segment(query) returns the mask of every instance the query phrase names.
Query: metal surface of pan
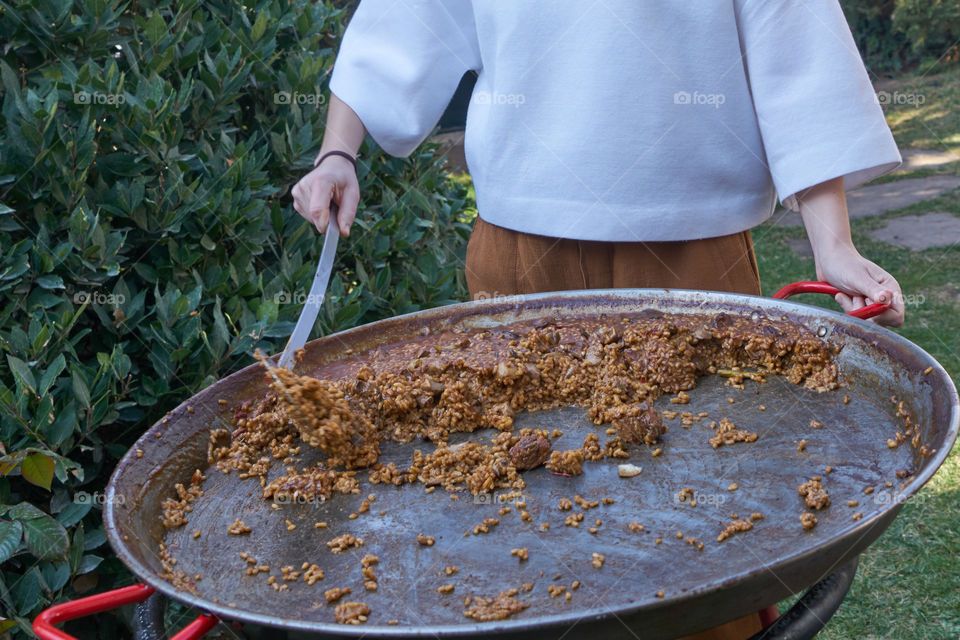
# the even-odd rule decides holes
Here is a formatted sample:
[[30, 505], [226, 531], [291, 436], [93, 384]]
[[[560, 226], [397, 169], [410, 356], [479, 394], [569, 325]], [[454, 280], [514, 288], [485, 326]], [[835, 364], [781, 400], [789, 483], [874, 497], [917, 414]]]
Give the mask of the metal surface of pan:
[[[233, 407], [265, 392], [264, 371], [255, 364], [217, 383], [190, 399], [143, 435], [116, 470], [107, 488], [104, 516], [108, 538], [120, 558], [139, 577], [170, 597], [231, 619], [322, 634], [385, 637], [520, 635], [536, 632], [563, 638], [622, 637], [668, 638], [706, 628], [757, 610], [803, 589], [865, 549], [890, 524], [905, 500], [927, 482], [943, 461], [957, 435], [960, 406], [950, 377], [927, 352], [886, 329], [836, 313], [785, 301], [723, 293], [648, 289], [551, 293], [460, 304], [381, 321], [310, 342], [298, 371], [307, 372], [375, 347], [456, 327], [489, 327], [528, 319], [634, 313], [643, 308], [671, 314], [732, 314], [755, 319], [782, 318], [804, 325], [841, 348], [837, 358], [845, 389], [820, 395], [774, 378], [735, 391], [714, 375], [699, 379], [688, 406], [677, 407], [660, 397], [657, 407], [709, 413], [709, 418], [686, 429], [674, 419], [657, 458], [645, 447], [633, 447], [630, 461], [644, 468], [635, 479], [618, 478], [615, 461], [587, 462], [583, 475], [567, 479], [541, 469], [526, 473], [525, 505], [502, 515], [496, 496], [476, 498], [464, 492], [454, 501], [443, 489], [426, 495], [421, 487], [368, 486], [364, 478], [360, 495], [334, 497], [325, 503], [271, 505], [260, 497], [259, 482], [211, 471], [187, 524], [166, 534], [159, 520], [160, 503], [197, 468], [205, 468], [209, 429], [230, 426]], [[463, 616], [463, 596], [490, 596], [527, 582], [536, 586], [520, 596], [531, 607], [507, 620], [477, 624]], [[520, 414], [515, 424], [564, 430], [560, 446], [579, 447], [588, 431], [607, 436], [587, 419], [582, 408]], [[241, 550], [270, 565], [275, 577], [283, 565], [319, 564], [327, 576], [311, 587], [298, 580], [279, 593], [266, 583], [266, 575], [246, 576]], [[816, 514], [820, 523], [811, 531], [801, 529], [797, 485], [815, 475], [821, 476], [834, 504]], [[373, 609], [368, 623], [358, 627], [336, 624], [322, 591], [348, 585], [354, 592], [345, 599], [365, 602]], [[899, 424], [890, 396], [904, 400], [932, 454], [923, 459], [911, 446], [887, 447]], [[711, 450], [706, 422], [727, 416], [761, 436], [756, 443]], [[196, 594], [178, 590], [160, 577], [157, 544], [164, 536], [182, 571], [201, 574]], [[577, 494], [591, 501], [611, 496], [616, 502], [588, 510], [579, 528], [566, 527], [557, 500]], [[733, 515], [764, 514], [753, 530], [718, 543], [715, 538]], [[377, 592], [364, 591], [359, 560], [366, 552], [379, 555]], [[366, 545], [349, 553], [330, 554], [324, 542], [343, 532], [363, 537]], [[386, 444], [380, 460], [408, 464], [413, 448], [433, 449], [422, 443]], [[569, 586], [576, 580], [582, 583], [569, 600], [547, 595], [547, 584]], [[226, 527], [238, 516], [253, 529], [249, 536], [227, 535]], [[463, 535], [489, 517], [501, 521], [487, 534]], [[349, 519], [369, 492], [378, 497], [368, 513]], [[687, 486], [697, 492], [697, 507], [676, 496]], [[417, 533], [436, 537], [432, 548], [416, 544]], [[509, 549], [527, 547], [530, 560], [520, 562]], [[601, 570], [590, 564], [593, 551], [607, 557]], [[435, 591], [444, 584], [456, 584], [452, 595]], [[633, 520], [645, 525], [641, 533], [627, 528]], [[452, 577], [442, 572], [446, 566], [459, 567]], [[811, 418], [824, 424], [822, 430], [809, 427]], [[913, 472], [907, 479], [895, 477], [901, 469]], [[806, 451], [797, 451], [799, 440], [807, 439]], [[705, 543], [702, 551], [686, 537]]]

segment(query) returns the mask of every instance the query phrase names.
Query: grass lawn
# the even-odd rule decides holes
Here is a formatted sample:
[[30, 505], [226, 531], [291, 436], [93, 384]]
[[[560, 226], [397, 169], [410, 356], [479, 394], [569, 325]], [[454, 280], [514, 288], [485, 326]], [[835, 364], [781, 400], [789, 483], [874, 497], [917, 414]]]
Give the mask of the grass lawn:
[[[819, 637], [829, 640], [880, 639], [960, 639], [960, 447], [955, 447], [944, 466], [930, 483], [907, 504], [887, 532], [862, 557], [856, 581], [843, 605]], [[926, 350], [941, 362], [955, 381], [960, 385], [960, 245], [915, 252], [870, 239], [866, 233], [893, 217], [936, 211], [960, 215], [960, 189], [936, 199], [853, 222], [854, 239], [860, 251], [897, 277], [909, 302], [905, 325], [897, 331]], [[923, 100], [887, 107], [887, 118], [901, 149], [918, 148], [946, 151], [960, 151], [960, 72], [955, 68], [935, 76], [912, 76], [877, 87], [885, 91], [920, 96]], [[790, 281], [815, 279], [813, 260], [798, 256], [786, 243], [804, 237], [803, 228], [780, 228], [767, 224], [755, 229], [754, 238], [765, 296]], [[885, 181], [940, 173], [960, 176], [960, 162], [943, 167], [888, 176]], [[804, 296], [796, 299], [837, 309], [827, 296]]]

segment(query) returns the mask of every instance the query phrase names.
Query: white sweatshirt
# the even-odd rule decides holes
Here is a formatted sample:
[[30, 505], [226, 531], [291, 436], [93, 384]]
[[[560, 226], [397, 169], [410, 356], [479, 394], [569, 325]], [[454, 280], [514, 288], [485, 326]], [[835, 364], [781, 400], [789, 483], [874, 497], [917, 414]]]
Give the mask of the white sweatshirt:
[[772, 215], [778, 192], [789, 205], [797, 191], [842, 175], [847, 190], [896, 167], [901, 159], [837, 0], [598, 0], [594, 2], [511, 0], [362, 0], [343, 38], [331, 80], [331, 91], [354, 110], [378, 144], [391, 155], [408, 156], [434, 128], [466, 70], [479, 73], [466, 120], [465, 155], [474, 182], [480, 216], [487, 222], [518, 231], [562, 238], [610, 241], [669, 241], [721, 236], [754, 227]]

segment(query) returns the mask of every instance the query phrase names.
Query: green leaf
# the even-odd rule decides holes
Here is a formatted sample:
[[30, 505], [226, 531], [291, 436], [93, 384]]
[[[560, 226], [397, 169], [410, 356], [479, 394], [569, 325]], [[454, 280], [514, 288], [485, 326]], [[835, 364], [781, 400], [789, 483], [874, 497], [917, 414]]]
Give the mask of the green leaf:
[[[38, 352], [48, 343], [50, 335], [49, 326], [47, 325], [43, 325], [39, 332], [38, 331], [32, 342], [34, 350]], [[54, 304], [59, 304], [60, 300], [56, 296], [52, 296], [55, 300]]]
[[45, 565], [40, 569], [48, 591], [58, 591], [63, 588], [70, 578], [71, 573], [69, 563], [65, 561]]
[[78, 373], [74, 373], [72, 377], [72, 386], [75, 397], [79, 402], [81, 407], [85, 408], [90, 406], [91, 401], [89, 388], [83, 378]]
[[14, 520], [25, 520], [36, 519], [50, 516], [33, 505], [27, 502], [20, 502], [8, 510], [7, 516]]
[[28, 615], [42, 604], [41, 597], [43, 587], [41, 574], [38, 567], [36, 566], [27, 571], [13, 589], [16, 599], [18, 611], [21, 615]]
[[75, 495], [74, 501], [67, 504], [56, 516], [57, 521], [65, 527], [71, 527], [78, 523], [90, 510], [93, 503], [92, 499], [78, 500]]
[[28, 550], [40, 560], [55, 560], [64, 559], [69, 549], [69, 540], [67, 532], [63, 526], [51, 517], [45, 515], [45, 517], [23, 521], [24, 537]]
[[62, 443], [75, 432], [76, 427], [78, 423], [75, 403], [71, 400], [65, 407], [61, 408], [53, 423], [48, 426], [45, 430], [48, 444], [53, 447], [56, 447]]
[[85, 536], [85, 531], [82, 524], [74, 529], [73, 536], [71, 543], [69, 554], [69, 564], [71, 571], [75, 573], [80, 564], [86, 543]]
[[94, 555], [83, 555], [76, 573], [80, 575], [90, 572], [97, 568], [104, 558]]
[[0, 405], [9, 409], [12, 406], [14, 397], [13, 392], [5, 386], [0, 381]]
[[22, 360], [8, 353], [7, 360], [10, 368], [14, 374], [15, 379], [22, 385], [32, 391], [36, 391], [36, 383], [34, 375], [27, 364]]
[[142, 167], [138, 164], [136, 156], [128, 153], [112, 153], [97, 158], [97, 167], [106, 175], [127, 177], [139, 175], [142, 171]]
[[265, 11], [261, 11], [258, 16], [251, 29], [251, 41], [255, 42], [260, 39], [265, 31], [267, 24], [267, 16]]
[[174, 302], [172, 308], [173, 315], [178, 318], [185, 315], [189, 311], [190, 303], [189, 299], [185, 296], [181, 295]]
[[20, 450], [4, 456], [0, 459], [0, 477], [6, 476], [14, 470], [31, 451]]
[[23, 478], [30, 483], [43, 488], [49, 491], [52, 482], [54, 470], [54, 460], [42, 453], [35, 453], [30, 455], [21, 462], [21, 473]]
[[167, 28], [166, 24], [158, 12], [154, 11], [144, 26], [144, 32], [151, 44], [155, 46], [162, 38]]
[[17, 521], [0, 521], [0, 564], [6, 562], [16, 551], [20, 544], [22, 538], [23, 530], [22, 524]]
[[83, 550], [88, 551], [97, 548], [105, 544], [107, 540], [105, 533], [101, 527], [100, 529], [96, 529], [86, 534], [83, 540]]
[[263, 336], [269, 338], [286, 338], [291, 335], [295, 327], [296, 323], [291, 321], [279, 321], [272, 324], [264, 331]]
[[37, 277], [37, 284], [41, 287], [48, 290], [59, 289], [64, 289], [65, 287], [62, 277], [58, 275], [50, 274]]
[[61, 372], [62, 373], [66, 366], [65, 356], [61, 353], [54, 360], [41, 377], [38, 392], [40, 396], [45, 395]]

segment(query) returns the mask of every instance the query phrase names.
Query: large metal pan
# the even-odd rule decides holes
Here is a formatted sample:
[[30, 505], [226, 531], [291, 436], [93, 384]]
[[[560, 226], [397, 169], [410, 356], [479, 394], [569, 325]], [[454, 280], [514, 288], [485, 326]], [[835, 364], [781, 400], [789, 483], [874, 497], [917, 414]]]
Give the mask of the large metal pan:
[[[499, 517], [495, 501], [463, 494], [454, 501], [443, 491], [427, 494], [417, 487], [363, 486], [361, 495], [336, 497], [324, 503], [282, 504], [278, 512], [260, 497], [259, 483], [211, 471], [187, 525], [165, 533], [160, 521], [160, 503], [197, 468], [205, 468], [208, 434], [212, 428], [230, 428], [233, 407], [265, 393], [264, 370], [258, 365], [249, 366], [197, 394], [147, 431], [118, 466], [106, 490], [104, 516], [108, 539], [121, 560], [151, 589], [224, 618], [333, 636], [409, 637], [518, 637], [534, 632], [558, 638], [670, 638], [704, 629], [761, 609], [811, 585], [862, 552], [888, 526], [906, 500], [928, 481], [945, 459], [957, 435], [960, 406], [951, 378], [929, 354], [891, 331], [836, 312], [780, 300], [722, 293], [646, 289], [563, 292], [459, 304], [376, 322], [310, 342], [298, 371], [337, 370], [366, 350], [457, 327], [490, 327], [527, 319], [633, 313], [647, 308], [670, 314], [732, 314], [763, 322], [765, 318], [785, 319], [809, 328], [840, 349], [836, 357], [846, 388], [821, 395], [775, 379], [733, 390], [715, 375], [700, 379], [687, 410], [734, 418], [738, 426], [760, 433], [757, 443], [710, 450], [703, 424], [685, 429], [675, 422], [662, 444], [662, 457], [637, 447], [631, 461], [644, 467], [640, 477], [619, 479], [613, 460], [589, 464], [581, 477], [561, 478], [542, 469], [525, 473], [528, 523], [515, 512]], [[463, 596], [491, 594], [532, 581], [528, 610], [503, 621], [476, 623], [463, 617]], [[312, 562], [324, 568], [328, 577], [310, 587], [300, 581], [277, 593], [259, 576], [245, 577], [242, 550], [277, 567]], [[560, 427], [565, 433], [561, 446], [578, 446], [593, 427], [579, 408], [519, 415], [517, 425]], [[352, 586], [351, 599], [364, 601], [373, 609], [368, 624], [357, 627], [336, 624], [321, 592], [333, 586]], [[834, 505], [816, 514], [820, 523], [810, 532], [800, 528], [797, 485], [815, 475], [823, 476]], [[604, 520], [597, 534], [564, 526], [557, 500], [576, 494], [592, 500], [609, 495], [616, 503], [590, 510], [585, 517]], [[194, 593], [178, 590], [159, 576], [158, 542], [165, 539], [182, 571], [202, 574]], [[900, 422], [890, 396], [904, 401], [930, 452], [925, 458], [910, 446], [887, 447]], [[763, 513], [754, 530], [719, 543], [714, 539], [733, 514]], [[363, 592], [358, 558], [368, 552], [380, 556], [378, 592]], [[363, 537], [367, 544], [353, 553], [330, 555], [324, 542], [346, 531]], [[408, 463], [413, 447], [432, 448], [429, 443], [384, 446], [381, 461]], [[583, 584], [570, 601], [547, 595], [548, 583], [570, 585], [575, 579]], [[254, 528], [248, 539], [228, 535], [225, 528], [238, 516]], [[501, 521], [489, 535], [462, 535], [489, 516]], [[378, 496], [370, 513], [348, 520], [368, 492]], [[676, 495], [691, 486], [701, 497], [695, 509]], [[508, 552], [515, 547], [528, 547], [531, 559], [521, 563]], [[677, 532], [706, 542], [702, 551], [677, 537]], [[433, 548], [416, 544], [418, 532], [436, 537]], [[602, 570], [590, 565], [592, 551], [607, 556]], [[453, 595], [439, 595], [437, 586], [456, 583]], [[646, 532], [631, 532], [626, 525], [635, 519], [643, 524]], [[460, 571], [450, 579], [440, 570], [456, 564]], [[316, 451], [304, 451], [303, 464], [318, 457]], [[329, 523], [324, 531], [312, 526], [319, 519]], [[824, 423], [823, 429], [811, 429], [811, 419]], [[299, 525], [287, 531], [285, 519]]]

